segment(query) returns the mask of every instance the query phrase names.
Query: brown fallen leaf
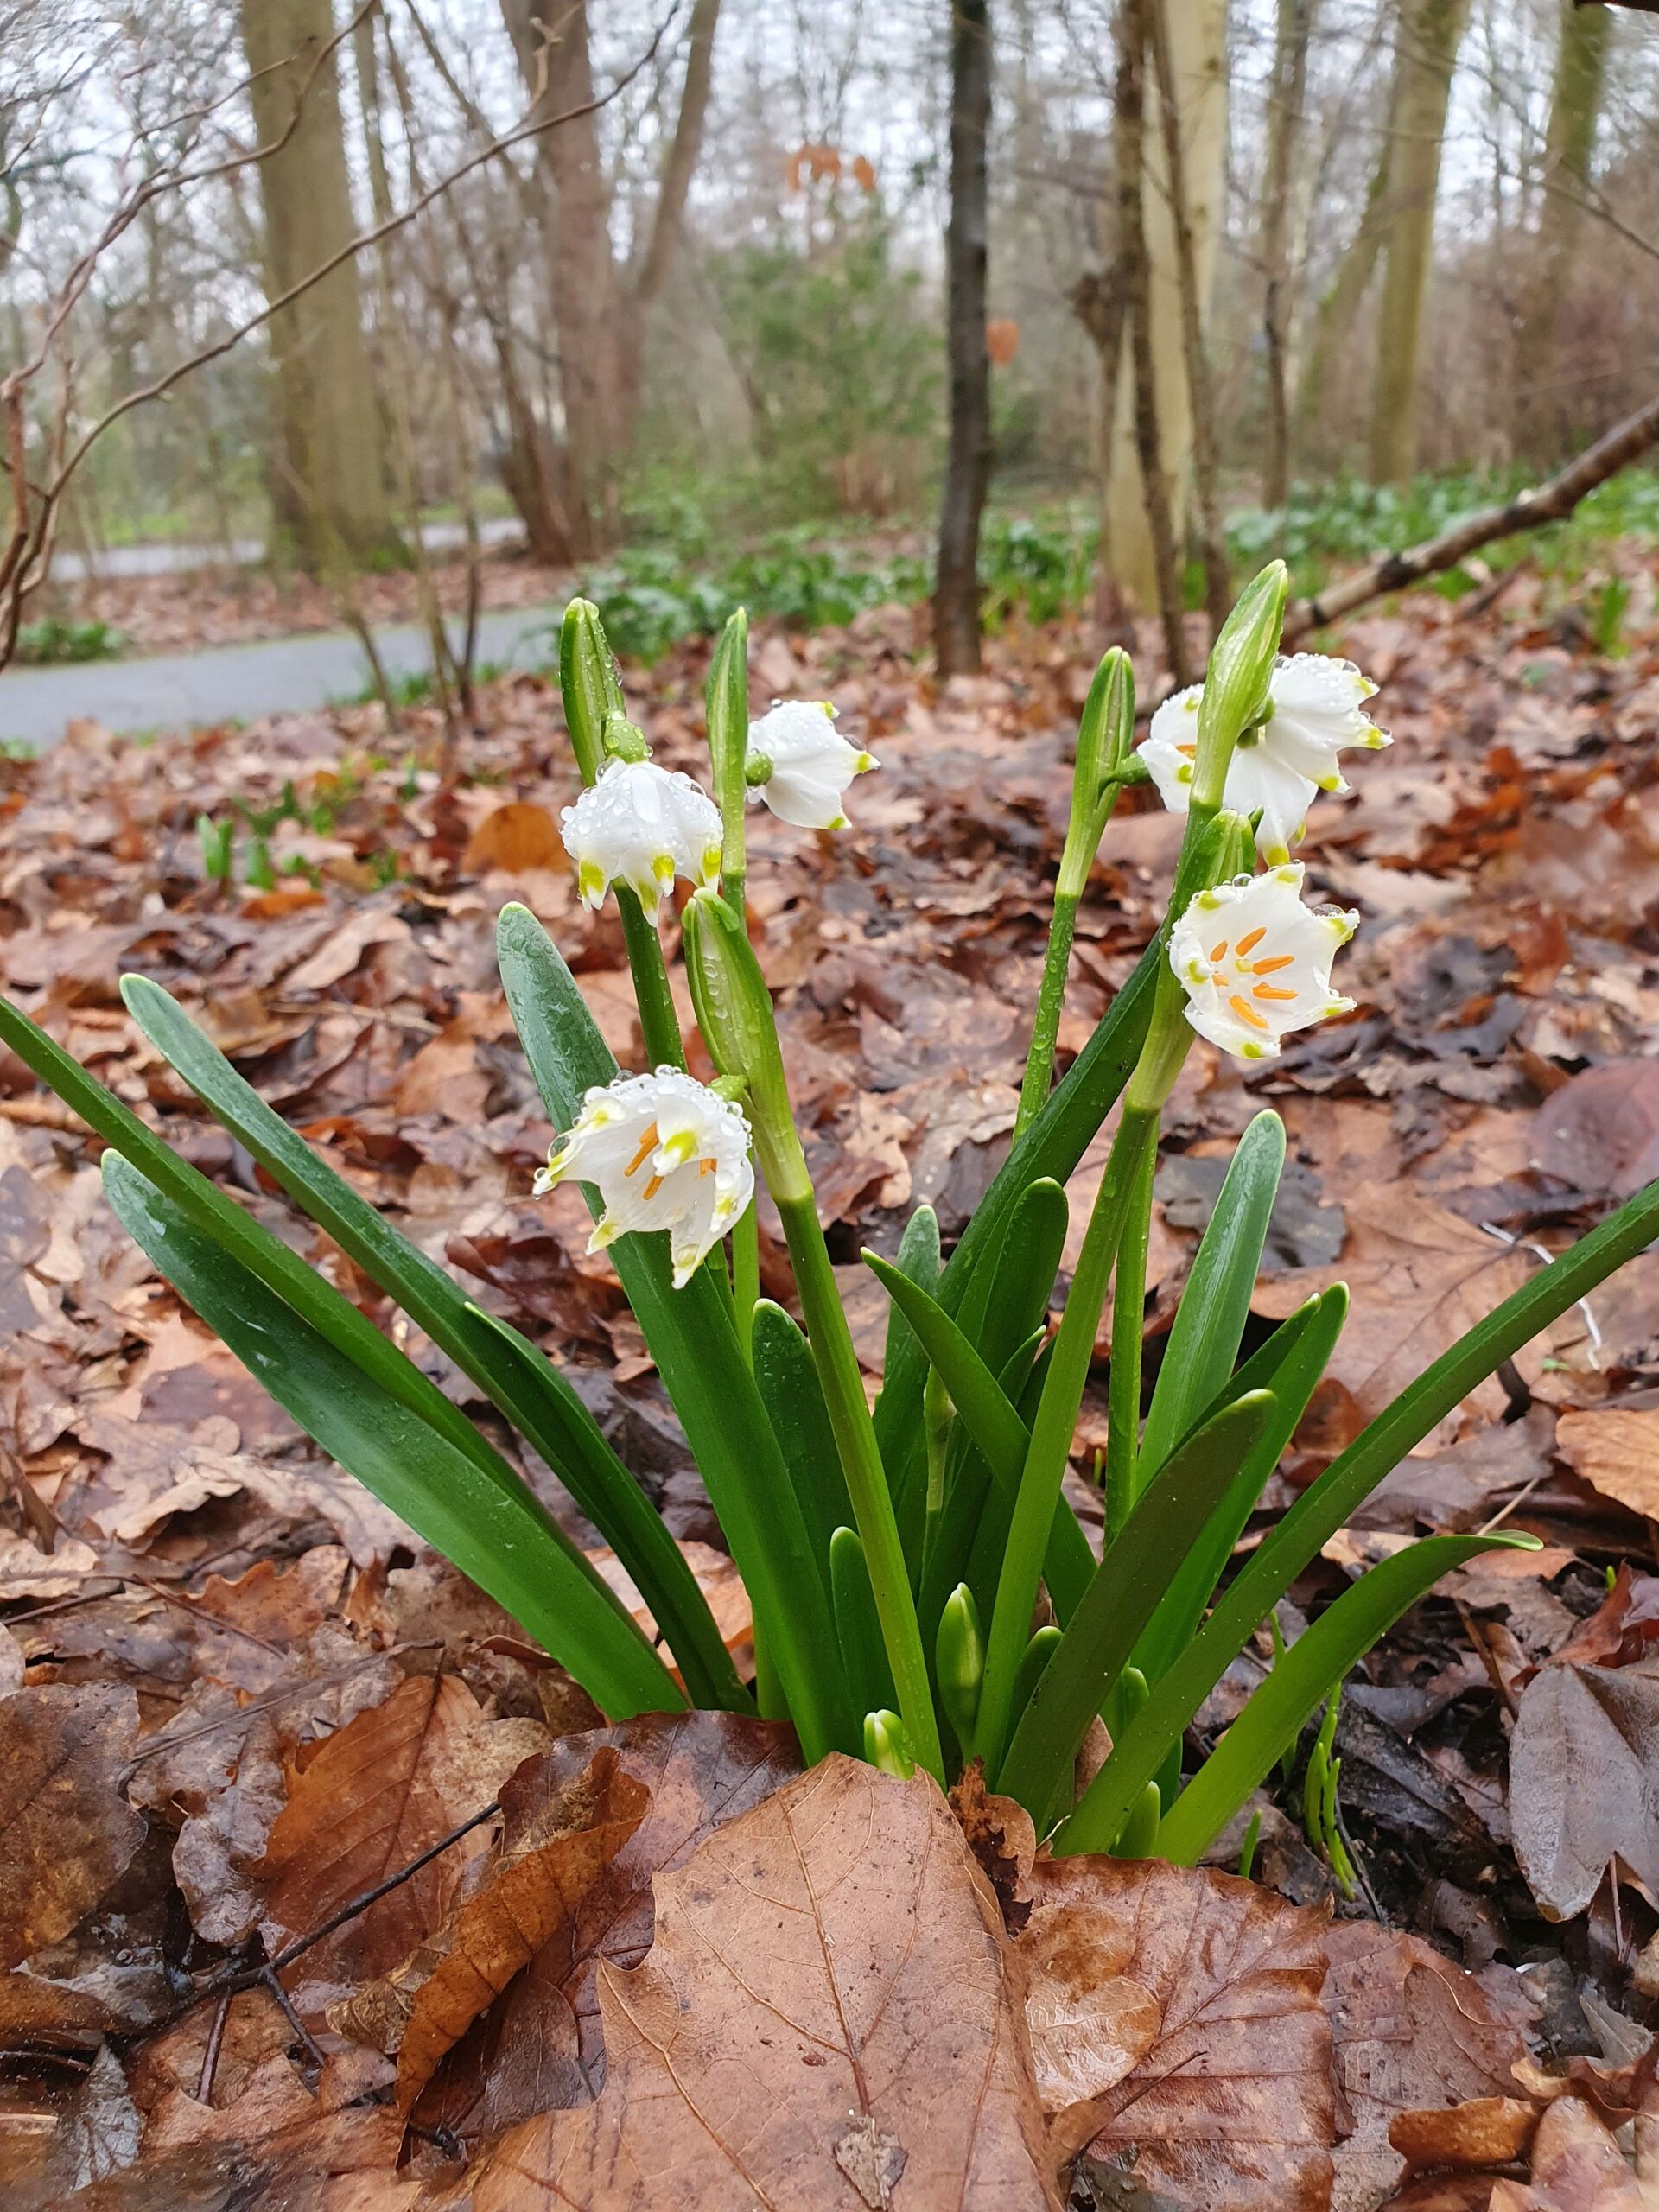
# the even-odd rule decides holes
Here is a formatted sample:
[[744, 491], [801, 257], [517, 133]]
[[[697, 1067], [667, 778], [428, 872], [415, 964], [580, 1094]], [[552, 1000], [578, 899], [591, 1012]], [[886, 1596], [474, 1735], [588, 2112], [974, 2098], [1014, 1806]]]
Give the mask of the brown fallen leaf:
[[1659, 1088], [1651, 1058], [1611, 1060], [1579, 1074], [1554, 1091], [1536, 1111], [1531, 1126], [1536, 1165], [1573, 1189], [1624, 1199], [1659, 1174]]
[[1561, 2097], [1546, 2107], [1533, 2141], [1530, 2179], [1525, 2183], [1499, 2179], [1493, 2187], [1489, 2212], [1651, 2212], [1655, 2195], [1637, 2178], [1611, 2132], [1591, 2107], [1577, 2097]]
[[1535, 1897], [1550, 1917], [1571, 1918], [1587, 1906], [1615, 1860], [1649, 1897], [1659, 1900], [1659, 1811], [1651, 1781], [1659, 1766], [1659, 1679], [1638, 1666], [1617, 1669], [1554, 1663], [1541, 1669], [1523, 1691], [1510, 1748], [1510, 1811], [1516, 1858]]
[[1603, 1496], [1651, 1518], [1659, 1519], [1659, 1412], [1610, 1408], [1562, 1414], [1556, 1426], [1556, 1449], [1571, 1467]]
[[462, 866], [468, 874], [480, 874], [494, 868], [509, 874], [523, 874], [526, 869], [568, 865], [568, 860], [557, 822], [547, 808], [530, 801], [510, 801], [487, 814], [473, 831], [465, 849]]
[[[400, 1871], [462, 1821], [490, 1802], [495, 1789], [481, 1786], [461, 1804], [454, 1775], [480, 1723], [480, 1707], [465, 1686], [450, 1675], [408, 1677], [384, 1705], [359, 1715], [323, 1743], [303, 1770], [272, 1830], [264, 1857], [251, 1872], [270, 1885], [262, 1928], [270, 1955]], [[441, 1925], [461, 1866], [486, 1847], [483, 1832], [476, 1828], [309, 1951], [298, 1965], [294, 1999], [302, 2011], [314, 2011], [398, 1962]]]
[[15, 1967], [38, 1948], [68, 1934], [124, 1872], [144, 1838], [145, 1822], [122, 1796], [122, 1780], [138, 1735], [138, 1701], [132, 1690], [118, 1687], [47, 1685], [23, 1688], [0, 1704], [0, 1861], [7, 1872], [0, 1891], [0, 1967]]
[[656, 1937], [645, 1963], [628, 1973], [606, 1962], [598, 1975], [609, 2069], [604, 2093], [586, 2109], [541, 2115], [512, 2132], [477, 2174], [474, 2212], [525, 2212], [554, 2206], [597, 2212], [672, 2202], [709, 2212], [941, 2206], [972, 2212], [1057, 2212], [1058, 2202], [1025, 2050], [1020, 1984], [993, 1900], [940, 1794], [923, 1776], [904, 1783], [836, 1755], [709, 1839], [681, 1871], [656, 1881]]
[[969, 1847], [995, 1892], [1008, 1934], [1017, 1934], [1027, 1923], [1032, 1908], [1026, 1885], [1036, 1858], [1036, 1836], [1032, 1817], [1017, 1801], [989, 1792], [985, 1785], [983, 1760], [976, 1758], [969, 1764], [950, 1793], [950, 1802]]
[[1509, 1969], [1491, 1967], [1478, 1974], [1466, 1973], [1420, 1937], [1360, 1920], [1335, 1924], [1325, 1939], [1328, 1968], [1321, 1996], [1332, 2024], [1335, 2078], [1347, 2116], [1344, 2137], [1337, 2150], [1334, 2207], [1370, 2207], [1400, 2181], [1404, 2161], [1389, 2142], [1389, 2127], [1400, 2113], [1439, 2104], [1507, 2096], [1515, 2091], [1512, 2067], [1529, 2056], [1526, 2031], [1536, 2007], [1525, 1983]]
[[1398, 2114], [1389, 2125], [1389, 2141], [1411, 2167], [1487, 2168], [1520, 2159], [1529, 2148], [1540, 2118], [1540, 2107], [1525, 2100], [1508, 2095], [1474, 2099], [1442, 2109], [1408, 2112]]
[[431, 1954], [423, 1979], [414, 1984], [407, 1968], [400, 1978], [412, 2001], [397, 2052], [397, 2102], [407, 2113], [446, 2054], [489, 2004], [537, 1954], [560, 1925], [569, 1921], [639, 1826], [652, 1801], [645, 1785], [623, 1771], [614, 1746], [601, 1745], [588, 1770], [562, 1799], [550, 1802], [502, 1853], [482, 1886], [465, 1900], [435, 1943], [410, 1962], [416, 1971]]
[[1319, 1999], [1325, 1971], [1324, 1913], [1293, 1905], [1253, 1884], [1213, 1872], [1090, 1856], [1039, 1862], [1031, 1877], [1035, 1906], [1016, 1948], [1028, 1972], [1033, 2050], [1056, 2157], [1064, 2160], [1086, 2146], [1092, 2158], [1123, 2164], [1137, 2185], [1192, 2212], [1323, 2212], [1329, 2200], [1334, 2120], [1330, 2028]]

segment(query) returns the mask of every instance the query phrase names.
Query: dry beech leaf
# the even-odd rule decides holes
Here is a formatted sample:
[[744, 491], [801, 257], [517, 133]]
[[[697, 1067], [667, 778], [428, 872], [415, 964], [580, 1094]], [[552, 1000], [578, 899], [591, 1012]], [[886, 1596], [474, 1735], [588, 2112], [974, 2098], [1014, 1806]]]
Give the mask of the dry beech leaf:
[[467, 874], [480, 874], [493, 869], [519, 874], [530, 869], [566, 865], [567, 858], [556, 820], [548, 809], [533, 802], [512, 800], [486, 815], [473, 832], [465, 849], [463, 866]]
[[[595, 1990], [601, 1960], [632, 1967], [645, 1955], [652, 1939], [652, 1877], [683, 1866], [713, 1830], [763, 1801], [800, 1770], [791, 1728], [710, 1710], [671, 1715], [645, 1716], [556, 1741], [547, 1753], [521, 1768], [501, 1790], [504, 1854], [511, 1855], [526, 1838], [575, 1826], [575, 1801], [591, 1796], [585, 1778], [601, 1750], [612, 1749], [622, 1776], [649, 1791], [649, 1809], [621, 1847], [603, 1865], [533, 1960], [446, 2059], [414, 2113], [422, 2125], [447, 2127], [464, 2140], [494, 2133], [535, 2113], [588, 2101], [604, 2082], [606, 2054]], [[393, 2013], [390, 2048], [407, 2006], [399, 2000]]]
[[1612, 2134], [1591, 2107], [1576, 2097], [1560, 2097], [1544, 2109], [1533, 2141], [1530, 2178], [1527, 2183], [1499, 2179], [1493, 2187], [1489, 2212], [1652, 2212], [1654, 2192], [1637, 2181]]
[[1505, 1967], [1470, 1974], [1419, 1937], [1357, 1920], [1333, 1925], [1325, 1940], [1328, 1970], [1321, 1998], [1332, 2024], [1335, 2077], [1347, 2120], [1338, 2151], [1334, 2207], [1372, 2206], [1401, 2180], [1404, 2163], [1389, 2137], [1398, 2115], [1431, 2107], [1510, 2096], [1516, 2088], [1512, 2068], [1529, 2056], [1526, 2031], [1536, 2007], [1524, 1981]]
[[[1563, 1414], [1556, 1425], [1556, 1449], [1568, 1465], [1601, 1495], [1649, 1518], [1659, 1518], [1659, 1411], [1608, 1409]], [[1659, 1071], [1655, 1074], [1655, 1088], [1659, 1090]]]
[[[462, 1804], [456, 1777], [465, 1774], [464, 1742], [480, 1731], [480, 1710], [467, 1687], [450, 1675], [408, 1677], [384, 1705], [360, 1714], [324, 1742], [297, 1779], [254, 1874], [270, 1885], [263, 1925], [270, 1955], [404, 1867], [490, 1800], [495, 1792], [486, 1786]], [[476, 1829], [311, 1949], [296, 1968], [303, 1986], [294, 1993], [302, 2010], [314, 2010], [359, 1983], [396, 1965], [441, 1924], [462, 1863], [486, 1847], [485, 1833]]]
[[950, 1802], [970, 1849], [996, 1894], [1007, 1930], [1014, 1935], [1027, 1925], [1032, 1904], [1026, 1886], [1036, 1857], [1036, 1836], [1031, 1815], [1017, 1801], [989, 1792], [985, 1784], [983, 1760], [971, 1760], [950, 1793]]
[[40, 1948], [67, 1934], [122, 1875], [145, 1835], [146, 1823], [122, 1795], [123, 1778], [138, 1736], [139, 1705], [132, 1689], [114, 1687], [48, 1685], [23, 1688], [0, 1704], [0, 1861], [6, 1872], [0, 1891], [0, 1968], [16, 1967]]
[[607, 2088], [591, 2107], [538, 2116], [512, 2133], [477, 2175], [473, 2212], [612, 2212], [673, 2203], [707, 2212], [872, 2212], [888, 2204], [978, 2212], [1058, 2212], [1058, 2204], [1025, 2049], [1019, 1980], [992, 1897], [941, 1795], [922, 1775], [905, 1783], [836, 1755], [712, 1835], [680, 1871], [656, 1880], [656, 1938], [644, 1963], [629, 1972], [606, 1962], [598, 1977], [607, 2055]]
[[[1122, 2164], [1141, 2187], [1192, 2212], [1325, 2212], [1331, 2184], [1334, 2125], [1330, 2028], [1320, 2004], [1326, 1918], [1246, 1881], [1208, 1871], [1090, 1856], [1039, 1862], [1032, 1877], [1035, 1907], [1017, 1948], [1027, 1967], [1033, 2044], [1056, 2156], [1064, 2160], [1086, 2147], [1092, 2158]], [[1090, 2056], [1100, 2068], [1097, 2083], [1086, 2075]]]
[[1467, 2101], [1444, 2109], [1408, 2112], [1396, 2115], [1389, 2126], [1389, 2141], [1411, 2167], [1484, 2168], [1519, 2160], [1527, 2152], [1540, 2119], [1540, 2107], [1522, 2098], [1495, 2096]]
[[461, 1904], [440, 1937], [412, 1962], [418, 1974], [424, 1958], [430, 1961], [416, 1987], [398, 2048], [397, 2093], [398, 2109], [407, 2113], [448, 2050], [577, 1909], [639, 1826], [652, 1801], [646, 1786], [621, 1770], [615, 1747], [605, 1745], [572, 1791], [505, 1847], [481, 1887]]
[[1587, 1907], [1615, 1858], [1652, 1898], [1659, 1899], [1659, 1808], [1652, 1780], [1659, 1767], [1659, 1678], [1634, 1667], [1618, 1669], [1554, 1663], [1542, 1668], [1524, 1689], [1510, 1748], [1510, 1813], [1516, 1857], [1533, 1895], [1551, 1917], [1570, 1918]]

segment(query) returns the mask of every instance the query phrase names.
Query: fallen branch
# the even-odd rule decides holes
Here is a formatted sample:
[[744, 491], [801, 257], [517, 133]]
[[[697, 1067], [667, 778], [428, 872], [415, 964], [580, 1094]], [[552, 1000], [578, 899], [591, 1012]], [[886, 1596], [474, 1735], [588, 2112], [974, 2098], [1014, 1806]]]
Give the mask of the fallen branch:
[[1328, 624], [1380, 595], [1408, 588], [1451, 568], [1480, 547], [1500, 538], [1564, 518], [1590, 493], [1628, 465], [1659, 438], [1659, 396], [1597, 441], [1559, 474], [1505, 502], [1478, 511], [1461, 519], [1436, 537], [1404, 551], [1388, 553], [1314, 597], [1295, 602], [1287, 612], [1283, 634], [1288, 641]]

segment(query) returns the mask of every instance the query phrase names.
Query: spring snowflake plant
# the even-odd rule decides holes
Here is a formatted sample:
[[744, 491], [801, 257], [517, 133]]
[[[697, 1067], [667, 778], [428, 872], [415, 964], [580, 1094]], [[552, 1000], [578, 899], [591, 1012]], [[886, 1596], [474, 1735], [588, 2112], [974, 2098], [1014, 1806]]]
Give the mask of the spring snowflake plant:
[[[769, 996], [746, 931], [744, 808], [753, 796], [804, 831], [834, 827], [855, 775], [874, 767], [817, 704], [781, 705], [749, 729], [745, 621], [734, 616], [713, 660], [707, 706], [714, 797], [656, 766], [625, 705], [595, 609], [576, 601], [562, 633], [564, 712], [586, 791], [564, 823], [585, 899], [618, 901], [636, 988], [649, 1070], [621, 1074], [556, 949], [522, 906], [500, 916], [501, 974], [525, 1054], [559, 1136], [537, 1187], [568, 1179], [582, 1190], [684, 1430], [753, 1605], [755, 1678], [742, 1680], [679, 1549], [555, 1362], [490, 1313], [327, 1167], [153, 982], [128, 978], [125, 1003], [149, 1040], [265, 1171], [479, 1389], [560, 1478], [644, 1593], [661, 1636], [649, 1638], [506, 1460], [433, 1380], [285, 1243], [168, 1147], [21, 1014], [0, 1002], [0, 1037], [105, 1138], [104, 1180], [116, 1212], [175, 1288], [323, 1447], [501, 1603], [616, 1717], [691, 1704], [789, 1717], [809, 1760], [837, 1748], [946, 1782], [969, 1760], [1027, 1807], [1055, 1847], [1197, 1859], [1281, 1758], [1360, 1655], [1450, 1567], [1512, 1535], [1431, 1535], [1363, 1573], [1284, 1652], [1207, 1759], [1184, 1772], [1183, 1733], [1228, 1665], [1368, 1493], [1491, 1372], [1659, 1232], [1657, 1183], [1545, 1267], [1382, 1410], [1233, 1568], [1236, 1548], [1332, 1352], [1348, 1302], [1340, 1286], [1314, 1296], [1241, 1361], [1247, 1313], [1285, 1153], [1281, 1123], [1263, 1112], [1241, 1138], [1144, 1406], [1140, 1344], [1159, 1118], [1195, 1034], [1250, 1062], [1349, 1005], [1332, 976], [1356, 917], [1310, 904], [1290, 850], [1316, 792], [1339, 785], [1338, 749], [1382, 741], [1363, 709], [1371, 687], [1344, 663], [1277, 656], [1286, 577], [1276, 563], [1249, 587], [1217, 639], [1203, 687], [1160, 708], [1137, 759], [1128, 662], [1109, 653], [1084, 708], [1051, 933], [1012, 1150], [947, 1262], [929, 1209], [912, 1215], [893, 1261], [866, 1255], [892, 1300], [882, 1387], [870, 1407], [820, 1227]], [[1118, 791], [1152, 779], [1185, 822], [1165, 925], [1058, 1087], [1051, 1078], [1075, 914]], [[1062, 1490], [1108, 1289], [1115, 1285], [1101, 1559]], [[691, 1001], [719, 1080], [707, 1087], [688, 1074], [656, 916], [676, 878], [694, 885], [682, 918]], [[1068, 1222], [1064, 1184], [1114, 1106], [1118, 1126], [1056, 1328], [1048, 1318]], [[792, 1266], [800, 1319], [759, 1296], [753, 1192], [758, 1173], [777, 1204]], [[1112, 1747], [1079, 1793], [1077, 1755], [1097, 1715]]]

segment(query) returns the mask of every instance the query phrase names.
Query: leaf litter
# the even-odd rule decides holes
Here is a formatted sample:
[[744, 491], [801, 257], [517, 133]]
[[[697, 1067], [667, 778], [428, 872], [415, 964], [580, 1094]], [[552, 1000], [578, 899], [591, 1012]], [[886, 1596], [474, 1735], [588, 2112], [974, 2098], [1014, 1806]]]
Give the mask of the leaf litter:
[[[357, 2212], [651, 2204], [1208, 2206], [1623, 2212], [1659, 2188], [1649, 2024], [1659, 2014], [1653, 1688], [1659, 1677], [1659, 1256], [1646, 1255], [1463, 1405], [1384, 1484], [1280, 1608], [1286, 1636], [1400, 1535], [1503, 1520], [1544, 1539], [1540, 1555], [1464, 1570], [1402, 1622], [1350, 1685], [1337, 1738], [1359, 1897], [1345, 1902], [1300, 1830], [1300, 1767], [1258, 1800], [1257, 1883], [1237, 1878], [1238, 1833], [1201, 1869], [1046, 1858], [1021, 1813], [967, 1777], [952, 1801], [839, 1761], [801, 1777], [787, 1730], [709, 1713], [607, 1726], [545, 1652], [321, 1458], [157, 1281], [102, 1208], [92, 1141], [15, 1063], [0, 1058], [0, 1833], [6, 1838], [0, 2164], [9, 2207], [351, 2206]], [[520, 676], [494, 684], [448, 753], [419, 709], [395, 739], [369, 708], [126, 746], [86, 723], [36, 763], [0, 762], [0, 957], [8, 988], [144, 1116], [384, 1323], [379, 1294], [279, 1198], [128, 1023], [114, 987], [129, 967], [162, 981], [338, 1171], [556, 1357], [666, 1516], [740, 1651], [748, 1624], [716, 1524], [607, 1260], [588, 1257], [579, 1206], [528, 1198], [549, 1135], [495, 982], [493, 918], [518, 897], [552, 928], [624, 1061], [641, 1052], [615, 918], [579, 909], [556, 836], [575, 780], [548, 686]], [[1659, 641], [1597, 661], [1529, 581], [1475, 614], [1430, 600], [1356, 623], [1342, 645], [1387, 678], [1395, 747], [1315, 820], [1314, 888], [1365, 910], [1351, 1016], [1248, 1080], [1200, 1044], [1170, 1105], [1144, 1318], [1148, 1382], [1218, 1179], [1217, 1154], [1269, 1099], [1291, 1142], [1253, 1330], [1338, 1275], [1356, 1287], [1357, 1319], [1266, 1501], [1282, 1506], [1414, 1365], [1652, 1172], [1659, 1030]], [[765, 691], [829, 695], [884, 760], [845, 839], [799, 840], [755, 817], [750, 899], [835, 1257], [894, 1248], [906, 1211], [925, 1198], [953, 1234], [991, 1179], [1011, 1128], [1088, 645], [1072, 630], [1006, 632], [980, 679], [933, 685], [913, 610], [876, 608], [841, 633], [757, 635]], [[1060, 1055], [1076, 1052], [1150, 933], [1170, 824], [1133, 794], [1107, 837], [1081, 916]], [[686, 646], [633, 689], [667, 764], [696, 766], [705, 649]], [[285, 800], [267, 888], [207, 880], [194, 824]], [[1268, 1662], [1265, 1637], [1198, 1716], [1213, 1738]], [[601, 1548], [545, 1468], [524, 1470], [578, 1541]], [[764, 1287], [789, 1295], [776, 1220], [762, 1211]], [[1084, 1474], [1104, 1414], [1092, 1389], [1078, 1432]], [[487, 1421], [416, 1333], [409, 1348]], [[879, 1357], [878, 1302], [857, 1336]]]

